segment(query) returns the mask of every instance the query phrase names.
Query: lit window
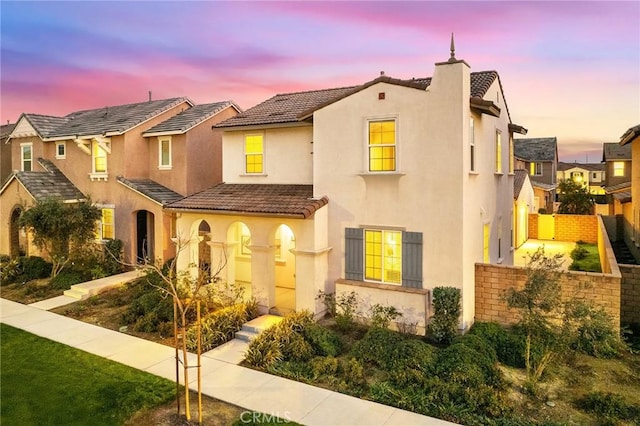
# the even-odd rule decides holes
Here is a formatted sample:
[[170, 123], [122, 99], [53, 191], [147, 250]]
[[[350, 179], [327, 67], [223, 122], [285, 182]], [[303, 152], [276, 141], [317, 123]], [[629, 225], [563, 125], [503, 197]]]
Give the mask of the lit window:
[[509, 173], [512, 174], [514, 173], [514, 146], [513, 137], [509, 136]]
[[614, 177], [620, 177], [624, 176], [625, 172], [624, 170], [625, 168], [624, 162], [618, 161], [613, 163], [613, 173]]
[[470, 171], [475, 171], [475, 138], [474, 119], [470, 117], [469, 128], [469, 133], [470, 155]]
[[402, 231], [396, 231], [370, 230], [365, 230], [365, 279], [368, 280], [396, 284], [402, 284]]
[[542, 175], [542, 163], [539, 163], [534, 162], [530, 163], [530, 175], [533, 176], [538, 176]]
[[264, 169], [263, 164], [264, 156], [263, 135], [247, 135], [245, 138], [245, 169], [247, 174], [251, 173], [258, 174], [262, 174]]
[[159, 149], [159, 169], [171, 169], [172, 164], [171, 151], [171, 137], [163, 137], [158, 139]]
[[396, 127], [394, 119], [386, 121], [375, 121], [369, 122], [369, 171], [377, 172], [382, 171], [396, 171]]
[[582, 183], [583, 179], [583, 173], [581, 172], [572, 172], [571, 175], [572, 180], [577, 183]]
[[32, 144], [21, 144], [21, 159], [22, 171], [32, 171], [32, 148], [33, 150]]
[[57, 142], [56, 145], [56, 153], [55, 155], [56, 159], [65, 159], [66, 157], [66, 147], [65, 142]]
[[92, 145], [93, 169], [93, 173], [107, 173], [107, 153], [95, 140]]
[[483, 262], [485, 263], [489, 263], [490, 261], [490, 223], [489, 225], [488, 223], [483, 225]]
[[502, 173], [502, 154], [501, 149], [502, 151], [501, 142], [501, 132], [498, 130], [496, 130], [495, 149], [495, 159], [496, 157], [495, 172], [498, 173]]
[[113, 239], [115, 238], [114, 227], [114, 208], [101, 208], [101, 219], [97, 225], [96, 235], [96, 239], [100, 240]]

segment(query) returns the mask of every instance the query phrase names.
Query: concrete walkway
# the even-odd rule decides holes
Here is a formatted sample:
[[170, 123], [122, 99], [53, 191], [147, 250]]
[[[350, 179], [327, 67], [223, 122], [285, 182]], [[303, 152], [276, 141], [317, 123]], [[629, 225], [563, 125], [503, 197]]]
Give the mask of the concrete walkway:
[[[202, 394], [248, 409], [274, 415], [306, 425], [347, 426], [404, 425], [451, 425], [451, 423], [301, 383], [235, 365], [235, 359], [228, 361], [224, 360], [231, 353], [212, 350], [201, 357]], [[171, 380], [175, 380], [175, 352], [173, 348], [55, 314], [36, 307], [0, 299], [0, 322], [16, 327], [37, 335]], [[194, 369], [189, 384], [191, 389], [197, 390], [196, 373]], [[189, 364], [196, 365], [196, 356], [190, 353]]]

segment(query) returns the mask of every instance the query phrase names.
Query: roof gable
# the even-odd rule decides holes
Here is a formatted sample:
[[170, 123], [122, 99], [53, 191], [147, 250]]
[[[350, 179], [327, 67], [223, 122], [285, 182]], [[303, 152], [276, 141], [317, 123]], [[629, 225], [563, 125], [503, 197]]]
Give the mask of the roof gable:
[[636, 140], [640, 135], [640, 124], [637, 125], [630, 128], [622, 135], [620, 139], [620, 143], [621, 145], [625, 145]]
[[240, 113], [241, 109], [236, 104], [231, 101], [222, 101], [213, 103], [197, 105], [187, 109], [176, 115], [150, 128], [143, 133], [143, 137], [176, 134], [182, 134], [220, 112], [228, 107], [232, 107]]
[[526, 180], [528, 180], [528, 172], [525, 170], [519, 169], [514, 171], [514, 199], [518, 198]]
[[36, 201], [41, 201], [52, 198], [70, 202], [73, 201], [80, 201], [86, 198], [82, 192], [50, 161], [38, 157], [38, 163], [46, 170], [43, 172], [34, 171], [26, 172], [22, 171], [16, 172], [7, 180], [0, 193], [4, 190], [14, 178], [19, 181]]
[[182, 195], [150, 179], [128, 179], [118, 175], [117, 181], [130, 189], [141, 194], [155, 202], [161, 205], [164, 205], [183, 198]]
[[609, 161], [624, 160], [631, 160], [631, 144], [622, 145], [618, 143], [603, 143], [603, 162]]
[[557, 137], [550, 137], [548, 138], [536, 138], [514, 139], [514, 156], [520, 159], [527, 161], [541, 162], [556, 161], [557, 157]]

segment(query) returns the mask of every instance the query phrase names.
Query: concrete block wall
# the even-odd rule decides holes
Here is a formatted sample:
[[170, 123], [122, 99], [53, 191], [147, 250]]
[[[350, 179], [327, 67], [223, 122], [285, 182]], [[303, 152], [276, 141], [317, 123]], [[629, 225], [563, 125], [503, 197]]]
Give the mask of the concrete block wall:
[[622, 276], [621, 291], [621, 299], [620, 303], [621, 307], [621, 324], [636, 323], [640, 323], [640, 266], [634, 265], [619, 265]]
[[533, 214], [529, 214], [528, 219], [528, 234], [530, 239], [538, 239], [538, 216], [540, 216], [537, 213]]
[[[514, 323], [518, 320], [517, 311], [510, 310], [502, 299], [507, 289], [512, 287], [522, 289], [526, 281], [526, 269], [522, 267], [484, 264], [475, 264], [476, 281], [475, 320], [497, 322], [505, 325]], [[604, 308], [611, 316], [617, 328], [620, 324], [621, 306], [621, 277], [617, 275], [569, 271], [561, 275], [561, 297], [565, 300], [572, 298], [581, 298], [594, 301], [596, 305]], [[637, 275], [640, 277], [640, 270]]]
[[[554, 214], [555, 240], [560, 241], [570, 241], [572, 242], [580, 240], [591, 243], [597, 243], [598, 239], [598, 227], [597, 220], [598, 216], [594, 215], [568, 215]], [[538, 239], [538, 214], [529, 214], [528, 220], [529, 228], [529, 238], [534, 239]]]

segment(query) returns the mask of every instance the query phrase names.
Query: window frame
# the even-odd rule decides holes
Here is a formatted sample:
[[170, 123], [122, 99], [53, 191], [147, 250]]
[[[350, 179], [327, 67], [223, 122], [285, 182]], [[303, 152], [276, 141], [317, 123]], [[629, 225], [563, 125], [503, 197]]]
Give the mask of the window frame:
[[[21, 161], [21, 171], [27, 171], [25, 172], [33, 171], [33, 143], [29, 142], [29, 143], [20, 143]], [[26, 159], [25, 154], [26, 148], [28, 148], [30, 158]], [[28, 170], [24, 165], [28, 164]]]
[[[374, 174], [397, 173], [399, 169], [398, 164], [398, 121], [397, 117], [383, 116], [385, 117], [372, 117], [366, 119], [366, 169], [367, 173]], [[393, 144], [388, 143], [372, 144], [371, 141], [371, 125], [375, 123], [393, 123]], [[379, 170], [372, 170], [372, 157], [371, 153], [373, 148], [381, 148], [384, 152], [384, 148], [393, 147], [393, 169], [385, 169], [384, 164], [385, 159], [384, 154], [380, 160], [384, 163]], [[382, 138], [382, 131], [381, 133], [381, 140]]]
[[[172, 170], [172, 138], [169, 134], [169, 136], [158, 136], [158, 170]], [[167, 164], [163, 163], [163, 145], [166, 141], [168, 147]]]
[[508, 156], [509, 154], [509, 174], [513, 174], [515, 173], [515, 169], [514, 148], [514, 144], [513, 135], [510, 134], [509, 139], [509, 151]]
[[496, 129], [495, 138], [495, 174], [503, 174], [502, 153], [502, 140], [501, 142], [502, 132], [498, 129]]
[[[265, 133], [246, 133], [243, 138], [243, 153], [244, 163], [243, 170], [246, 175], [265, 175]], [[248, 153], [247, 148], [248, 138], [253, 138], [255, 137], [259, 137], [261, 142], [261, 151], [258, 153]], [[260, 156], [261, 171], [249, 171], [249, 165], [248, 160], [249, 156]], [[258, 163], [253, 163], [254, 167]]]
[[[101, 215], [100, 219], [96, 223], [96, 240], [101, 242], [115, 239], [115, 205], [96, 205], [101, 211]], [[111, 224], [108, 223], [105, 225], [105, 212], [110, 210], [111, 214]], [[105, 237], [105, 227], [106, 226], [111, 228], [109, 232], [110, 236]]]
[[532, 176], [542, 176], [543, 174], [542, 170], [543, 166], [541, 162], [531, 162], [530, 165], [529, 175]]
[[[625, 175], [625, 162], [623, 161], [614, 161], [613, 164], [613, 177], [624, 177]], [[621, 167], [616, 167], [619, 166]]]
[[[401, 230], [393, 229], [363, 228], [364, 245], [363, 252], [364, 257], [363, 262], [364, 267], [363, 280], [367, 282], [379, 283], [384, 284], [402, 286], [403, 252], [402, 248], [403, 240], [403, 234]], [[376, 253], [370, 253], [369, 247], [376, 242], [371, 242], [367, 239], [369, 234], [380, 233], [380, 256], [377, 256]], [[390, 233], [396, 234], [396, 244], [388, 247], [386, 235]], [[376, 269], [375, 265], [369, 266], [368, 258], [380, 258], [380, 267]], [[387, 272], [397, 272], [398, 276], [396, 281], [387, 280]], [[369, 269], [380, 270], [380, 279], [377, 279], [369, 274]], [[387, 267], [388, 260], [396, 264], [396, 268]], [[396, 249], [391, 255], [387, 255], [388, 249]]]
[[[91, 144], [92, 169], [93, 175], [108, 175], [108, 156], [107, 158], [108, 153], [97, 141], [93, 140]], [[100, 158], [104, 158], [104, 170], [97, 170], [96, 164], [96, 160]], [[104, 153], [104, 156], [97, 157], [96, 151]]]
[[469, 139], [470, 169], [469, 167], [470, 172], [476, 172], [476, 155], [475, 132], [475, 119], [472, 117], [470, 117], [469, 128]]
[[[60, 141], [55, 143], [55, 158], [58, 159], [66, 159], [66, 144], [64, 141]], [[62, 148], [63, 153], [61, 155], [60, 152], [60, 148]]]

